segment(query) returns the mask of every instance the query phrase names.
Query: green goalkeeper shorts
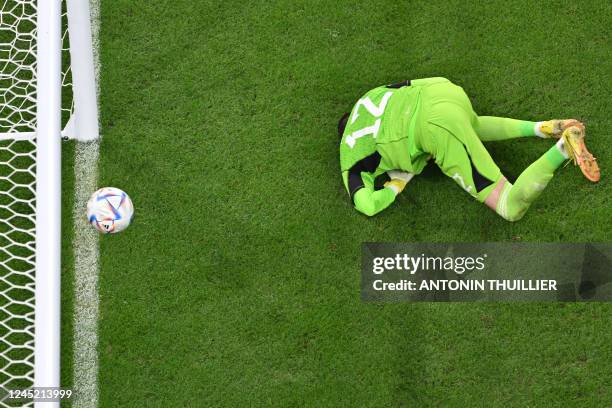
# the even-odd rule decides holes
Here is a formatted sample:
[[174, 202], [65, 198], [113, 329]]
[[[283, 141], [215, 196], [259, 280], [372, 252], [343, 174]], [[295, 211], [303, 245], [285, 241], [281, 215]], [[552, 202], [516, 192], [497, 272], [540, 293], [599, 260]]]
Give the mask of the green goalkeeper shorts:
[[447, 81], [424, 87], [422, 97], [422, 132], [418, 135], [417, 144], [421, 150], [430, 154], [434, 157], [436, 163], [446, 175], [452, 178], [461, 187], [482, 203], [503, 177], [501, 172], [482, 143], [473, 127], [477, 120], [477, 116], [472, 107], [470, 100], [462, 88]]

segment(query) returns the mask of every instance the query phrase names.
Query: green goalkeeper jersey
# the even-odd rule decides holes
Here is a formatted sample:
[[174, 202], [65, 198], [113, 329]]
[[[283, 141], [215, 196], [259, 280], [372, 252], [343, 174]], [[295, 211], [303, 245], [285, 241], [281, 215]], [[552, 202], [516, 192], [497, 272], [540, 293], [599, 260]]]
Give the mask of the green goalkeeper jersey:
[[418, 175], [426, 165], [429, 155], [420, 150], [417, 140], [423, 128], [421, 117], [421, 94], [423, 86], [448, 80], [441, 78], [428, 78], [375, 88], [366, 93], [354, 106], [348, 119], [340, 145], [340, 162], [344, 184], [357, 209], [366, 215], [374, 215], [390, 205], [395, 199], [396, 193], [390, 188], [375, 189], [375, 181], [378, 176], [390, 170], [400, 170]]

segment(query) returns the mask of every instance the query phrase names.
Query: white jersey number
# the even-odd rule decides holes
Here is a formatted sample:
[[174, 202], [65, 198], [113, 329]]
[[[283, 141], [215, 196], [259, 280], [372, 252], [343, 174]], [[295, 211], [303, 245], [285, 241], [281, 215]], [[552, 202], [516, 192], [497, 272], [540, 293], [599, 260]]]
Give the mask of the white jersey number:
[[388, 91], [383, 97], [379, 105], [377, 106], [373, 103], [369, 97], [364, 98], [359, 100], [356, 105], [350, 123], [353, 124], [357, 119], [359, 115], [359, 108], [362, 106], [373, 116], [377, 119], [373, 125], [365, 127], [355, 131], [349, 135], [346, 136], [345, 140], [348, 146], [351, 148], [355, 146], [357, 139], [371, 134], [375, 139], [379, 130], [381, 121], [380, 116], [382, 116], [386, 107], [388, 101], [393, 93]]

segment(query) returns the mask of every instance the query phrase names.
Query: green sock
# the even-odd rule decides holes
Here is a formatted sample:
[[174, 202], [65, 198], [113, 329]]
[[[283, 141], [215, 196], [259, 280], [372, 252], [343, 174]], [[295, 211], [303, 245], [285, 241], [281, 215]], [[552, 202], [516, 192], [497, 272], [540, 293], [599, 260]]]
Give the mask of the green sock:
[[535, 129], [534, 129], [536, 122], [526, 121], [507, 118], [487, 116], [478, 116], [475, 128], [477, 134], [482, 141], [490, 141], [505, 140], [514, 138], [535, 136]]
[[532, 203], [536, 200], [552, 178], [555, 170], [561, 166], [566, 159], [556, 146], [552, 146], [546, 153], [533, 163], [521, 174], [513, 185], [507, 181], [502, 191], [497, 205], [496, 212], [509, 221], [516, 221], [523, 217], [523, 216]]
[[553, 167], [553, 171], [555, 170], [563, 164], [567, 159], [560, 151], [558, 147], [554, 146], [546, 152], [544, 156], [545, 156]]

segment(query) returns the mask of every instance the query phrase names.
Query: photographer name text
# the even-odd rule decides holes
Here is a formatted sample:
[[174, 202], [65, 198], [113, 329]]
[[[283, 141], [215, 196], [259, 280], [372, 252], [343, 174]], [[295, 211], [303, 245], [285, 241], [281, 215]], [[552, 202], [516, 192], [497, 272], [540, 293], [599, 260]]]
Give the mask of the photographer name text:
[[520, 279], [506, 280], [485, 279], [479, 280], [474, 279], [454, 280], [439, 279], [437, 280], [424, 280], [417, 282], [404, 279], [396, 282], [385, 282], [381, 280], [373, 280], [373, 289], [376, 291], [488, 291], [557, 291], [557, 280], [524, 280]]

